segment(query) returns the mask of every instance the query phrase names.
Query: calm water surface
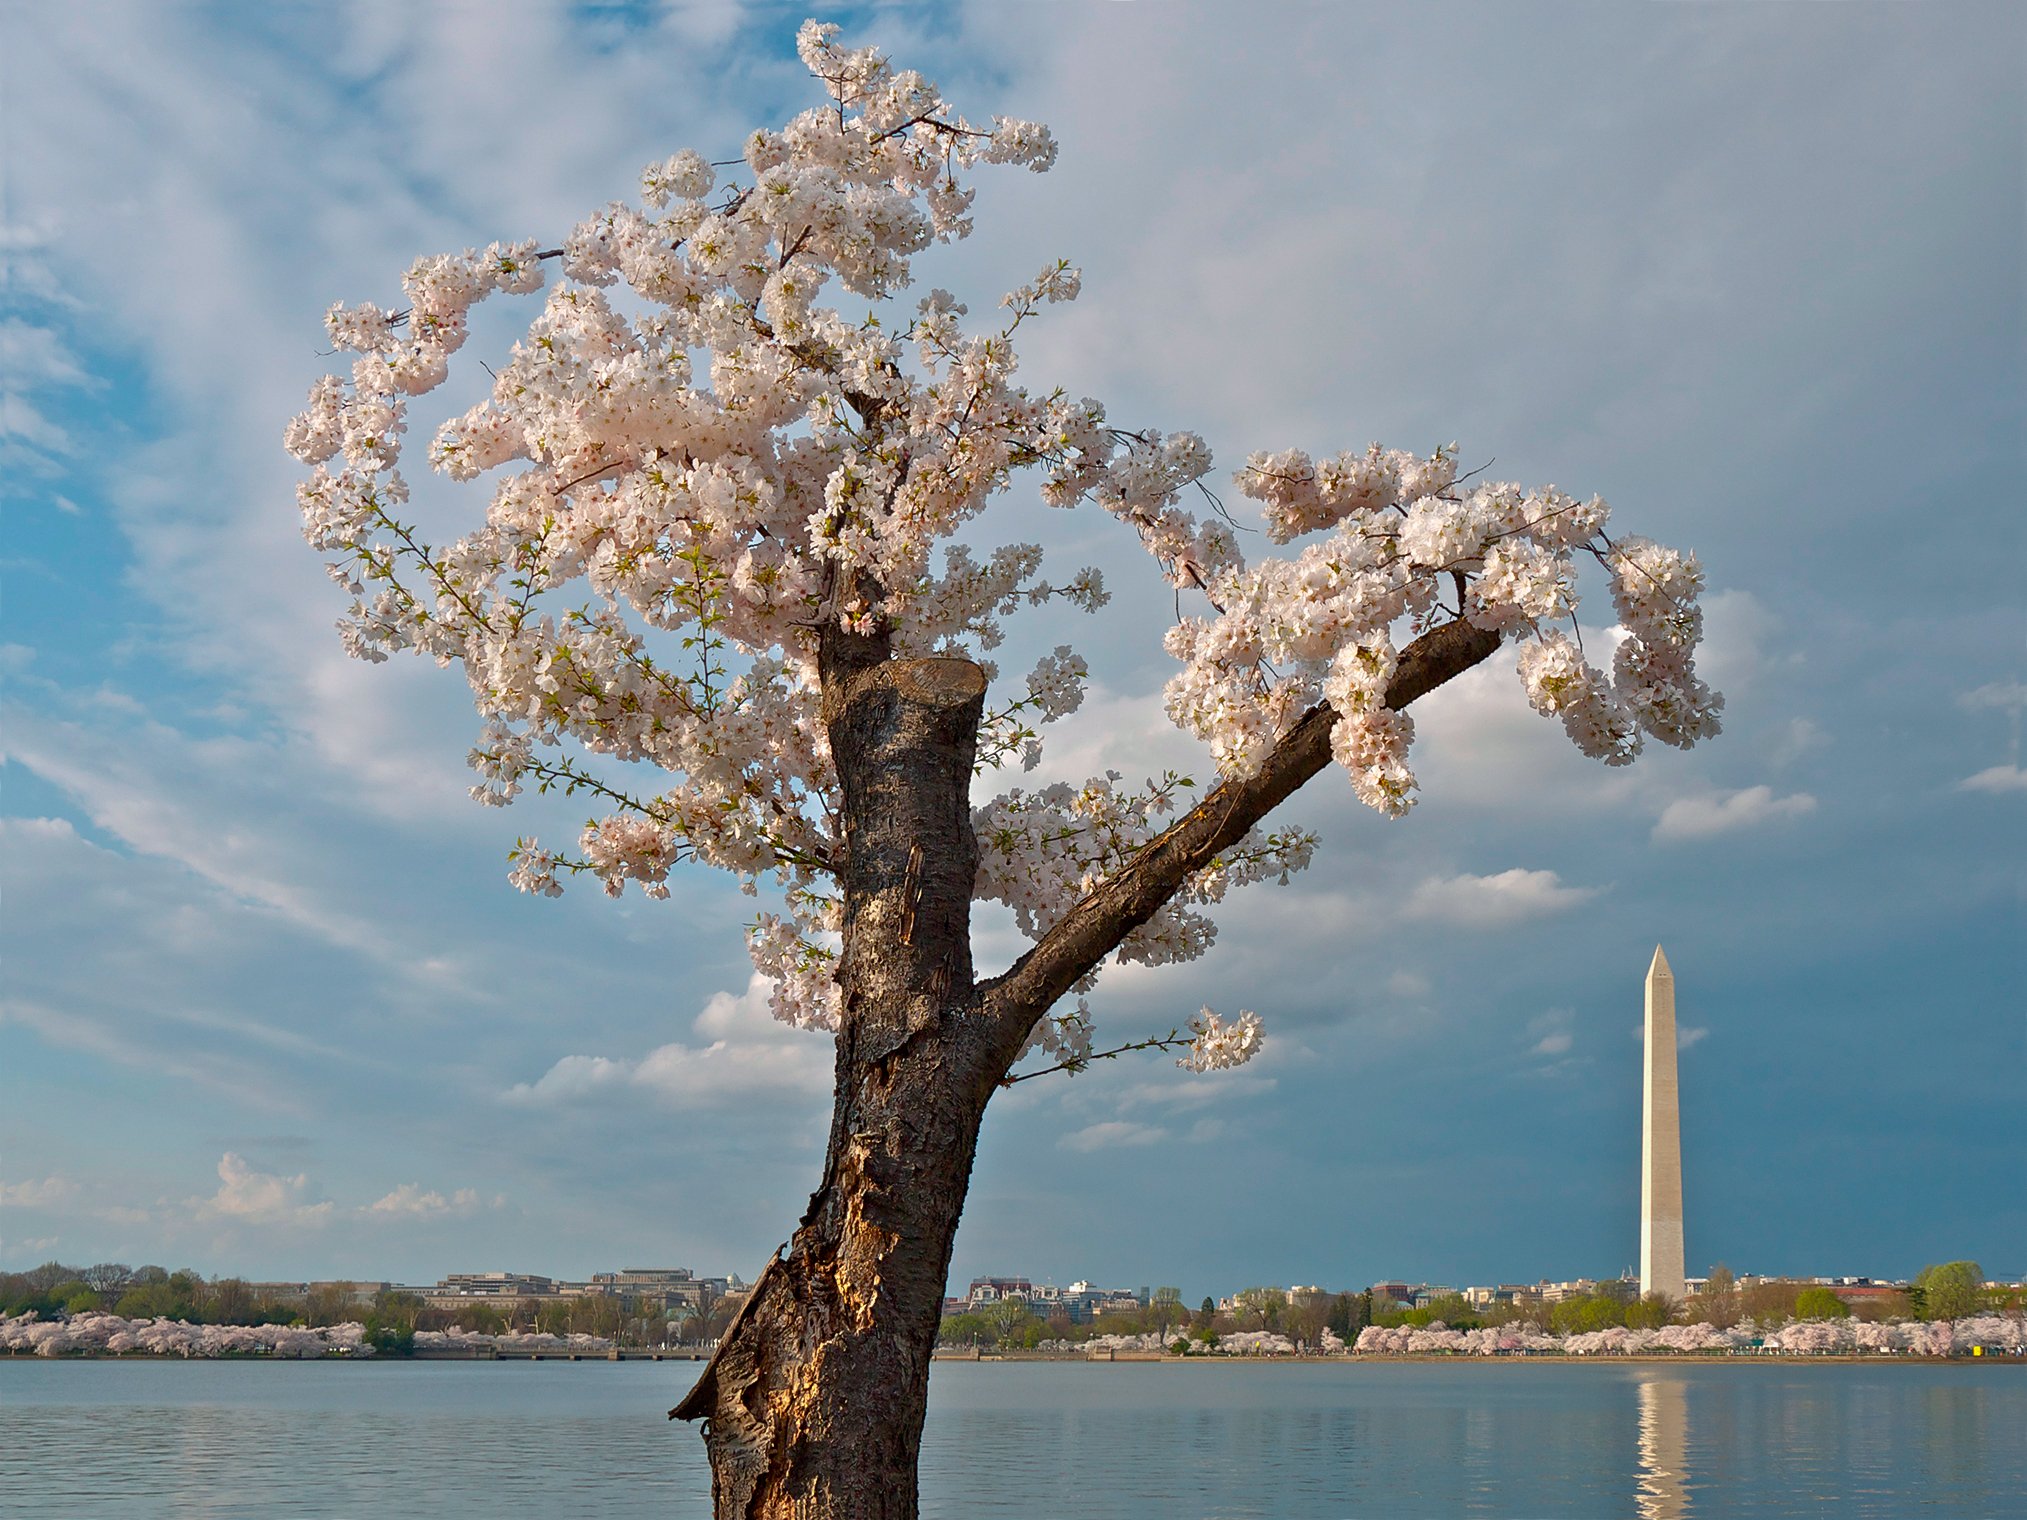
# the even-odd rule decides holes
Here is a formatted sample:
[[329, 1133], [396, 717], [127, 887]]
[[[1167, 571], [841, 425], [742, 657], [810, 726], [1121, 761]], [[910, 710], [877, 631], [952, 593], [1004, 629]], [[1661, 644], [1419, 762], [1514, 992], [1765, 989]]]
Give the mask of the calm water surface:
[[[937, 1364], [922, 1465], [925, 1515], [1165, 1520], [1169, 1517], [1540, 1516], [1570, 1517], [2027, 1516], [2027, 1368], [2007, 1366], [988, 1364]], [[695, 1434], [663, 1417], [698, 1370], [694, 1364], [50, 1361], [0, 1360], [0, 1515], [67, 1520], [444, 1517], [448, 1520], [624, 1520], [708, 1515], [708, 1475]]]

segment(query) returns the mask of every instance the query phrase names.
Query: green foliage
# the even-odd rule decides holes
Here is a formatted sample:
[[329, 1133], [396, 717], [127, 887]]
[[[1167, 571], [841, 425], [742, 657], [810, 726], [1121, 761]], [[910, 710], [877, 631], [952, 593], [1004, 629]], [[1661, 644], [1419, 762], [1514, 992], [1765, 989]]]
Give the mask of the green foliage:
[[1433, 1300], [1423, 1306], [1398, 1312], [1398, 1324], [1425, 1327], [1438, 1322], [1451, 1329], [1464, 1330], [1479, 1328], [1484, 1321], [1460, 1294], [1449, 1294]]
[[487, 1304], [475, 1302], [469, 1305], [461, 1304], [454, 1310], [447, 1311], [454, 1322], [469, 1333], [502, 1334], [508, 1329], [508, 1317], [499, 1309]]
[[165, 1275], [160, 1281], [145, 1281], [122, 1294], [114, 1305], [114, 1312], [129, 1319], [163, 1318], [200, 1322], [206, 1319], [193, 1291], [197, 1285], [180, 1272], [174, 1279]]
[[1918, 1314], [1924, 1319], [1939, 1320], [1965, 1318], [1985, 1308], [1987, 1296], [1983, 1287], [1983, 1271], [1976, 1262], [1965, 1260], [1927, 1266], [1916, 1278], [1910, 1293]]
[[987, 1305], [979, 1310], [969, 1310], [944, 1317], [939, 1332], [939, 1343], [953, 1346], [964, 1345], [1001, 1350], [1032, 1349], [1045, 1339], [1063, 1338], [1066, 1326], [1045, 1321], [1030, 1313], [1024, 1303], [1017, 1299], [1008, 1299]]
[[1246, 1328], [1272, 1330], [1278, 1329], [1282, 1315], [1287, 1307], [1287, 1296], [1280, 1288], [1255, 1286], [1242, 1290], [1236, 1297], [1235, 1314]]
[[1646, 1295], [1625, 1306], [1624, 1322], [1629, 1328], [1650, 1329], [1659, 1328], [1672, 1322], [1676, 1313], [1676, 1303], [1663, 1294], [1656, 1293]]
[[1796, 1295], [1795, 1314], [1798, 1319], [1811, 1320], [1849, 1318], [1850, 1310], [1831, 1288], [1819, 1287], [1805, 1288]]
[[1364, 1314], [1361, 1302], [1362, 1295], [1339, 1293], [1333, 1298], [1326, 1319], [1326, 1326], [1341, 1339], [1347, 1342], [1352, 1341], [1363, 1327]]
[[397, 1356], [413, 1356], [415, 1348], [415, 1332], [412, 1317], [405, 1322], [397, 1315], [389, 1316], [377, 1308], [367, 1312], [363, 1321], [366, 1343], [372, 1345], [379, 1354]]
[[1550, 1325], [1555, 1333], [1566, 1336], [1625, 1325], [1627, 1305], [1608, 1295], [1592, 1296], [1566, 1299], [1553, 1305], [1550, 1311]]

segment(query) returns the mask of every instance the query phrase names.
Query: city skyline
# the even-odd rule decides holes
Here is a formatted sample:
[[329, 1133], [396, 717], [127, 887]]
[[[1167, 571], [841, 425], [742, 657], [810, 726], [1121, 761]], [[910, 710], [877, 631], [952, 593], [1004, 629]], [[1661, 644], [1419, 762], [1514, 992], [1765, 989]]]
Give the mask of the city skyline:
[[[2018, 545], [2018, 516], [1997, 488], [2021, 464], [2021, 118], [2003, 9], [1965, 8], [1946, 28], [1893, 8], [1473, 15], [1334, 7], [1240, 21], [1204, 8], [1052, 11], [1048, 28], [978, 9], [842, 15], [977, 109], [1049, 121], [1063, 146], [1052, 174], [984, 176], [973, 243], [923, 268], [979, 313], [1057, 256], [1085, 269], [1083, 298], [1034, 319], [1024, 375], [1103, 398], [1123, 425], [1202, 430], [1227, 476], [1255, 448], [1461, 445], [1465, 466], [1608, 497], [1627, 523], [1700, 553], [1709, 579], [1707, 674], [1729, 701], [1717, 741], [1604, 771], [1529, 712], [1507, 657], [1416, 708], [1423, 802], [1390, 824], [1320, 780], [1280, 818], [1323, 836], [1311, 872], [1233, 895], [1213, 954], [1187, 970], [1108, 969], [1094, 1000], [1100, 1044], [1164, 1033], [1204, 1006], [1261, 1013], [1267, 1044], [1245, 1070], [1196, 1077], [1151, 1054], [1003, 1092], [989, 1114], [952, 1278], [1027, 1257], [1114, 1282], [1178, 1261], [1198, 1280], [1550, 1277], [1637, 1261], [1641, 1034], [1629, 980], [1662, 933], [1685, 970], [1677, 1034], [1694, 1217], [1688, 1265], [1907, 1276], [1932, 1259], [2027, 1268], [2019, 919], [2023, 682], [2018, 600], [1971, 591], [1964, 560]], [[280, 429], [328, 358], [318, 318], [333, 300], [390, 300], [414, 256], [567, 229], [587, 204], [637, 194], [640, 167], [685, 146], [727, 158], [752, 126], [806, 104], [791, 16], [534, 6], [496, 38], [442, 13], [108, 4], [7, 15], [6, 161], [8, 502], [0, 1015], [0, 1268], [118, 1258], [261, 1276], [420, 1275], [433, 1262], [699, 1258], [752, 1279], [802, 1211], [826, 1134], [830, 1047], [769, 1020], [740, 943], [756, 908], [724, 883], [677, 871], [670, 901], [523, 898], [504, 882], [514, 836], [575, 830], [583, 801], [528, 797], [503, 814], [466, 801], [475, 724], [455, 673], [348, 666], [329, 627], [341, 604], [301, 539]], [[1114, 539], [1048, 515], [1030, 496], [1007, 502], [1066, 572], [1097, 563], [1116, 596], [1087, 635], [1096, 685], [1038, 781], [1203, 766], [1160, 712], [1175, 597]], [[999, 909], [977, 913], [980, 967], [1004, 965], [1021, 941]], [[1044, 618], [998, 655], [1012, 672], [1059, 640]], [[599, 101], [526, 132], [529, 100]], [[485, 311], [472, 353], [505, 341]]]

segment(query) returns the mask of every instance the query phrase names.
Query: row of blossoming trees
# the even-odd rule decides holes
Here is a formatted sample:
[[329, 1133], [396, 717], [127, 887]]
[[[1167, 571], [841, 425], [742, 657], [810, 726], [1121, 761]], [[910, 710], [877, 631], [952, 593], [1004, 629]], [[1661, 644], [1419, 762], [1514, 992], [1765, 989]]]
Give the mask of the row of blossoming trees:
[[[1756, 1327], [1750, 1320], [1728, 1329], [1702, 1323], [1641, 1328], [1621, 1326], [1560, 1336], [1523, 1323], [1455, 1330], [1442, 1324], [1365, 1327], [1351, 1346], [1326, 1328], [1316, 1347], [1301, 1348], [1288, 1336], [1269, 1331], [1239, 1331], [1219, 1336], [1213, 1344], [1193, 1344], [1194, 1354], [1218, 1353], [1241, 1356], [1290, 1355], [1306, 1349], [1328, 1355], [1566, 1355], [1571, 1356], [1735, 1353], [1960, 1355], [1978, 1346], [1988, 1353], [2027, 1354], [2027, 1317], [2017, 1313], [1987, 1313], [1954, 1320], [1881, 1323], [1849, 1320], [1797, 1320], [1778, 1327]], [[1078, 1342], [1043, 1342], [1039, 1349], [1102, 1354], [1159, 1352], [1173, 1348], [1157, 1333], [1131, 1335], [1097, 1335]]]
[[[33, 1312], [0, 1317], [0, 1353], [52, 1357], [68, 1354], [116, 1355], [145, 1354], [206, 1358], [233, 1356], [268, 1356], [286, 1358], [374, 1355], [376, 1350], [362, 1322], [315, 1326], [280, 1324], [247, 1325], [199, 1323], [165, 1317], [130, 1319], [113, 1313], [89, 1312], [46, 1319]], [[608, 1350], [611, 1340], [586, 1334], [561, 1335], [527, 1332], [479, 1333], [455, 1327], [444, 1331], [416, 1331], [413, 1344], [419, 1350], [585, 1353]]]
[[[1316, 1348], [1326, 1355], [1633, 1355], [1759, 1351], [1793, 1354], [1903, 1354], [1947, 1357], [1977, 1348], [2012, 1355], [2027, 1353], [2027, 1314], [1989, 1313], [1953, 1320], [1880, 1323], [1848, 1320], [1801, 1320], [1765, 1330], [1748, 1321], [1727, 1329], [1703, 1323], [1645, 1328], [1614, 1327], [1559, 1337], [1522, 1323], [1455, 1330], [1441, 1324], [1366, 1327], [1351, 1346], [1326, 1327]], [[312, 1357], [375, 1354], [363, 1323], [323, 1326], [202, 1324], [170, 1319], [128, 1319], [116, 1314], [90, 1312], [66, 1317], [0, 1316], [0, 1352], [55, 1357], [63, 1354]], [[611, 1341], [595, 1336], [530, 1333], [483, 1334], [457, 1330], [416, 1332], [417, 1350], [585, 1353], [609, 1349]], [[1097, 1335], [1076, 1343], [1044, 1341], [1043, 1351], [1098, 1353], [1150, 1353], [1172, 1349], [1160, 1332], [1131, 1335]], [[1214, 1349], [1229, 1356], [1290, 1355], [1301, 1349], [1287, 1336], [1271, 1331], [1235, 1331], [1216, 1338]]]
[[1619, 1326], [1560, 1337], [1519, 1324], [1454, 1331], [1439, 1322], [1426, 1327], [1367, 1327], [1354, 1346], [1358, 1353], [1382, 1355], [1473, 1355], [1558, 1354], [1578, 1356], [1759, 1351], [1793, 1354], [1904, 1354], [1943, 1356], [1965, 1353], [1975, 1346], [2016, 1355], [2027, 1351], [2027, 1316], [1993, 1313], [1949, 1321], [1879, 1323], [1848, 1320], [1802, 1320], [1763, 1330], [1748, 1321], [1725, 1330], [1705, 1323], [1641, 1328]]

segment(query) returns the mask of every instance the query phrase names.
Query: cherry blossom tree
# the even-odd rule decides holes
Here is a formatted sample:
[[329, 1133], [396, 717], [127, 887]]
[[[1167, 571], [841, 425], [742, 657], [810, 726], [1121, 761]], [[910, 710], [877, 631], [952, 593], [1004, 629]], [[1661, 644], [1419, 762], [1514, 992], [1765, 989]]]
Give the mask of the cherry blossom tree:
[[[1039, 124], [964, 119], [928, 80], [809, 22], [797, 40], [823, 101], [721, 163], [684, 150], [644, 172], [642, 205], [608, 205], [562, 236], [422, 259], [405, 276], [401, 305], [333, 307], [326, 327], [353, 367], [318, 383], [286, 442], [313, 471], [298, 493], [307, 535], [351, 600], [341, 633], [361, 659], [410, 652], [464, 668], [483, 727], [472, 755], [479, 801], [506, 805], [527, 786], [595, 796], [606, 813], [570, 845], [519, 840], [511, 880], [544, 895], [575, 879], [663, 898], [679, 863], [719, 867], [770, 899], [747, 937], [779, 1018], [835, 1038], [835, 1109], [822, 1179], [785, 1252], [769, 1263], [678, 1416], [705, 1418], [718, 1515], [912, 1516], [929, 1355], [983, 1112], [1017, 1067], [1076, 1070], [1094, 1056], [1089, 994], [1106, 962], [1186, 963], [1211, 947], [1214, 905], [1235, 887], [1299, 871], [1317, 841], [1269, 814], [1334, 761], [1360, 800], [1394, 818], [1415, 802], [1410, 704], [1514, 642], [1529, 701], [1605, 764], [1631, 762], [1647, 736], [1682, 747], [1716, 731], [1719, 699], [1695, 677], [1700, 571], [1692, 556], [1609, 529], [1603, 500], [1461, 477], [1456, 449], [1256, 452], [1233, 477], [1287, 556], [1249, 559], [1210, 490], [1212, 455], [1196, 434], [1122, 426], [1099, 404], [1017, 381], [1016, 332], [1079, 290], [1078, 270], [1053, 262], [982, 323], [940, 289], [901, 306], [915, 254], [971, 232], [972, 172], [996, 165], [1046, 171], [1057, 149]], [[988, 658], [1017, 612], [1063, 619], [1107, 599], [1095, 569], [1050, 579], [1034, 541], [974, 550], [980, 516], [999, 499], [1024, 536], [1054, 510], [1102, 511], [1137, 538], [1179, 596], [1167, 712], [1207, 747], [1218, 778], [1201, 796], [1178, 776], [995, 789], [985, 778], [1038, 763], [1046, 726], [1079, 706], [1088, 666], [1066, 642], [1025, 673], [1002, 673]], [[486, 514], [452, 543], [425, 539], [400, 469], [411, 404], [445, 382], [478, 300], [547, 293], [480, 403], [434, 429], [426, 460], [453, 481], [489, 481]], [[1163, 1044], [1196, 1072], [1239, 1064], [1260, 1047], [1260, 1020], [1206, 1010]], [[1578, 566], [1588, 559], [1608, 576], [1618, 631], [1608, 671], [1591, 662], [1575, 629]], [[977, 977], [968, 929], [978, 901], [1006, 904], [1030, 946], [1003, 975]]]

